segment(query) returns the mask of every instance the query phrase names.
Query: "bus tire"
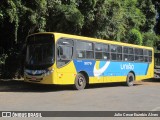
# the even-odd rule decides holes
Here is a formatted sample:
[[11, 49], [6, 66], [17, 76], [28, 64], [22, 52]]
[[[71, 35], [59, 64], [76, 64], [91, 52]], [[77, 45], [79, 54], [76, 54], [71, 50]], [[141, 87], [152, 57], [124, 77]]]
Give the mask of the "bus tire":
[[86, 79], [84, 75], [80, 73], [79, 72], [76, 76], [74, 84], [74, 89], [79, 90], [81, 90], [85, 88], [86, 86]]
[[129, 87], [134, 85], [135, 78], [134, 74], [130, 72], [131, 73], [128, 73], [126, 80], [126, 85], [129, 86]]

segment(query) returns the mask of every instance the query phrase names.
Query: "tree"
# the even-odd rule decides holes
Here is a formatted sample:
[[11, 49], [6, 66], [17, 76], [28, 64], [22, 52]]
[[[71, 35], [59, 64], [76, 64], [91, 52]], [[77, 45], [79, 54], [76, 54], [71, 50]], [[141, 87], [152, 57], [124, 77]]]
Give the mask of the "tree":
[[67, 2], [56, 1], [48, 0], [48, 8], [47, 25], [47, 31], [52, 31], [68, 33], [76, 34], [80, 34], [81, 32], [82, 27], [84, 23], [84, 18], [80, 11], [79, 11], [77, 7], [77, 3], [75, 1], [71, 1], [66, 3]]
[[155, 24], [156, 24], [156, 13], [155, 6], [152, 2], [152, 0], [138, 0], [138, 6], [141, 10], [145, 16], [146, 18], [145, 24], [142, 26], [140, 28], [142, 32], [150, 32], [148, 31], [153, 32]]
[[135, 29], [131, 29], [129, 32], [128, 36], [127, 34], [128, 38], [128, 42], [133, 44], [142, 45], [143, 44], [143, 40], [142, 35], [139, 30]]
[[152, 47], [155, 45], [156, 45], [156, 41], [160, 40], [159, 39], [158, 35], [157, 37], [155, 33], [147, 32], [142, 34], [143, 38], [143, 45], [147, 46]]
[[[160, 34], [160, 16], [160, 4], [159, 0], [32, 0], [32, 2], [23, 0], [1, 0], [0, 5], [0, 37], [1, 42], [0, 47], [4, 49], [5, 52], [8, 56], [16, 51], [20, 52], [20, 46], [17, 50], [17, 45], [22, 46], [25, 41], [26, 36], [32, 33], [46, 31], [67, 33], [92, 37], [113, 40], [130, 43], [142, 45], [153, 46], [159, 38], [158, 38], [157, 34]], [[12, 56], [16, 56], [13, 53]], [[154, 32], [155, 29], [156, 35]]]

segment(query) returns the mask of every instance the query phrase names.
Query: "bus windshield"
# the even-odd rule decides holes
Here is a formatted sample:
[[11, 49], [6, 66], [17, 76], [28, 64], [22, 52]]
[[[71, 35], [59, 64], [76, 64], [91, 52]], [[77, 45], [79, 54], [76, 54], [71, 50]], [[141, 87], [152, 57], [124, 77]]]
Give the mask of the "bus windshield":
[[38, 69], [42, 68], [46, 66], [46, 67], [50, 67], [54, 62], [54, 44], [53, 39], [51, 35], [36, 35], [29, 37], [27, 41], [27, 45], [26, 62], [26, 66], [30, 68], [34, 68], [36, 67]]

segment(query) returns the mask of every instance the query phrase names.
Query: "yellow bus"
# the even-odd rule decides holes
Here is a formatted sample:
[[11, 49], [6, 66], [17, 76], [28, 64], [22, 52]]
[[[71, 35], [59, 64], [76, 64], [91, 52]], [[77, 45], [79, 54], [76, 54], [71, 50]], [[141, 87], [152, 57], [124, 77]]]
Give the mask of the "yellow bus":
[[25, 64], [24, 77], [25, 81], [34, 83], [47, 84], [69, 85], [73, 85], [75, 89], [80, 90], [85, 88], [87, 84], [99, 83], [118, 82], [125, 82], [129, 86], [133, 86], [135, 80], [138, 81], [144, 79], [152, 78], [154, 75], [154, 59], [153, 52], [154, 54], [153, 48], [149, 47], [141, 46], [119, 42], [85, 37], [73, 35], [59, 33], [47, 32], [42, 33], [36, 33], [31, 35], [27, 37], [26, 48], [26, 57]]

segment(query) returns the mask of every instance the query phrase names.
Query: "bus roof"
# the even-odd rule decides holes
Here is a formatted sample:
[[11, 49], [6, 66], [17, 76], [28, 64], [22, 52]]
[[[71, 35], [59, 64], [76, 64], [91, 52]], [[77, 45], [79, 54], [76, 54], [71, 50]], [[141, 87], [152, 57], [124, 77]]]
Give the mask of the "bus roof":
[[144, 46], [132, 44], [120, 42], [111, 40], [100, 39], [96, 38], [89, 37], [74, 35], [69, 34], [54, 32], [38, 32], [40, 33], [36, 33], [29, 35], [29, 36], [41, 34], [54, 34], [57, 41], [59, 38], [71, 38], [72, 39], [81, 40], [93, 42], [104, 43], [118, 45], [126, 46], [133, 47], [141, 48], [152, 49], [153, 51], [153, 48], [151, 47]]

